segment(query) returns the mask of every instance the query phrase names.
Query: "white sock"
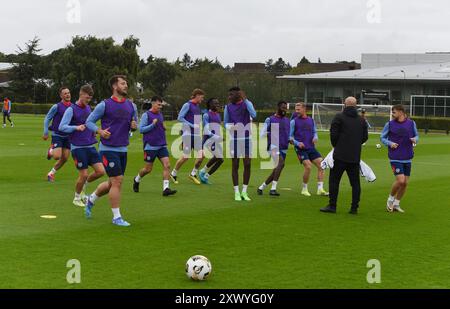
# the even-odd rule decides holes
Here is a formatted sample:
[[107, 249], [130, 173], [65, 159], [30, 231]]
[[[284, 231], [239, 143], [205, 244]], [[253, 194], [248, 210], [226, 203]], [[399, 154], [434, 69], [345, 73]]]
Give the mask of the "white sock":
[[163, 190], [165, 190], [169, 188], [169, 180], [163, 180]]
[[206, 165], [200, 170], [204, 173], [208, 173], [210, 171], [210, 167], [209, 169]]
[[234, 186], [234, 189], [235, 193], [240, 193], [239, 190], [239, 186]]
[[308, 189], [308, 184], [303, 184], [303, 189], [309, 190]]
[[191, 172], [191, 176], [195, 177], [197, 175], [198, 169], [194, 168]]
[[53, 175], [57, 173], [57, 169], [56, 171], [55, 168], [52, 168], [50, 172], [50, 174], [54, 174]]
[[389, 201], [393, 202], [395, 199], [395, 197], [391, 195], [389, 195], [389, 199], [388, 197]]
[[272, 183], [272, 187], [271, 190], [277, 190], [277, 186], [278, 182], [277, 181], [273, 181]]
[[242, 189], [242, 193], [246, 193], [248, 188], [248, 185], [243, 185]]
[[121, 217], [120, 210], [120, 208], [112, 208], [113, 215], [113, 219], [117, 219]]
[[203, 176], [207, 179], [209, 179], [210, 175], [211, 174], [207, 173]]
[[260, 190], [264, 190], [267, 186], [265, 183], [265, 181], [259, 188]]
[[177, 170], [173, 169], [171, 173], [172, 176], [176, 177], [177, 175]]
[[324, 183], [322, 182], [318, 182], [318, 190], [322, 190], [324, 185]]
[[396, 207], [399, 207], [400, 205], [400, 200], [395, 199], [393, 204], [395, 208]]
[[89, 200], [93, 203], [95, 203], [98, 198], [99, 198], [96, 194], [95, 192], [93, 193], [89, 196]]
[[138, 183], [140, 183], [141, 179], [141, 177], [139, 174], [135, 177], [135, 181]]
[[80, 200], [81, 199], [81, 195], [77, 193], [75, 193], [75, 198], [76, 200]]

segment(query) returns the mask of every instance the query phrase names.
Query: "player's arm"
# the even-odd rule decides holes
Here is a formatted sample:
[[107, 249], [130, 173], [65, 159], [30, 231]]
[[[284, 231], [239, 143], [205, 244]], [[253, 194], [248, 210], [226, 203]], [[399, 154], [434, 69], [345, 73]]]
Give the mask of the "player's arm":
[[212, 136], [213, 135], [210, 129], [209, 118], [209, 117], [208, 113], [204, 113], [202, 119], [203, 131], [204, 135], [208, 136]]
[[336, 115], [332, 121], [330, 131], [330, 140], [333, 147], [336, 147], [338, 142], [341, 129], [341, 119], [339, 115]]
[[9, 108], [8, 113], [10, 114], [12, 110], [12, 102], [10, 99], [8, 104]]
[[141, 118], [141, 120], [139, 126], [139, 130], [141, 134], [145, 134], [151, 131], [156, 127], [156, 123], [153, 123], [149, 124], [148, 121], [148, 117], [147, 113], [144, 113]]
[[228, 108], [229, 107], [225, 106], [224, 111], [224, 124], [225, 128], [227, 131], [231, 131], [233, 128], [234, 126], [235, 125], [229, 122], [229, 117]]
[[137, 130], [138, 124], [137, 126], [138, 120], [138, 116], [137, 105], [133, 103], [132, 104], [133, 108], [133, 112], [132, 119], [130, 126], [131, 126], [131, 131], [133, 131], [133, 132]]
[[414, 138], [411, 140], [413, 144], [417, 144], [419, 140], [419, 135], [416, 123], [413, 120], [413, 126]]
[[317, 143], [317, 142], [319, 139], [316, 125], [314, 120], [312, 121], [313, 125], [313, 129], [312, 127], [313, 133], [313, 142], [314, 144]]
[[386, 123], [382, 131], [380, 138], [381, 143], [387, 147], [392, 148], [392, 147], [394, 144], [393, 142], [389, 141], [388, 134], [389, 136], [389, 123]]
[[71, 107], [67, 108], [63, 116], [58, 129], [63, 132], [66, 133], [72, 133], [77, 130], [80, 131], [85, 129], [85, 125], [77, 126], [71, 126], [70, 123], [73, 117], [73, 109], [74, 108]]
[[44, 120], [44, 125], [43, 138], [47, 140], [48, 136], [49, 125], [52, 119], [53, 119], [57, 112], [57, 106], [56, 104], [52, 106], [48, 112]]
[[251, 118], [254, 119], [257, 117], [257, 113], [254, 107], [252, 102], [247, 99], [244, 100], [246, 101], [244, 101], [246, 105], [246, 106]]
[[291, 143], [295, 146], [300, 148], [301, 144], [299, 141], [295, 140], [295, 120], [291, 120], [290, 125], [290, 135], [289, 133]]
[[86, 121], [86, 126], [90, 131], [98, 133], [103, 138], [107, 139], [110, 137], [111, 133], [109, 132], [109, 128], [108, 128], [104, 130], [100, 128], [97, 127], [96, 122], [104, 116], [105, 110], [105, 102], [103, 101], [97, 105], [94, 110], [88, 117]]
[[270, 122], [270, 118], [268, 116], [265, 121], [262, 129], [260, 133], [260, 137], [262, 138], [267, 135], [271, 124]]
[[191, 128], [195, 128], [193, 124], [186, 120], [185, 118], [188, 112], [190, 107], [189, 108], [189, 103], [185, 103], [182, 107], [182, 108], [178, 116], [177, 120], [185, 125], [189, 126]]

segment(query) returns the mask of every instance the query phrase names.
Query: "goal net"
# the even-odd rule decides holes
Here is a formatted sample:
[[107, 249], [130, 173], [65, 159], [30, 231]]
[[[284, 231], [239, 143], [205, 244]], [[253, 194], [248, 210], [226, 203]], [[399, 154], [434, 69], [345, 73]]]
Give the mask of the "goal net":
[[[390, 105], [358, 105], [357, 107], [359, 114], [367, 120], [369, 127], [369, 132], [381, 132], [386, 122], [390, 121], [392, 116], [391, 114], [392, 106]], [[342, 112], [344, 106], [343, 104], [321, 103], [313, 103], [313, 108], [312, 112], [313, 118], [316, 124], [317, 130], [322, 131], [326, 131], [330, 129], [331, 123], [336, 114]]]

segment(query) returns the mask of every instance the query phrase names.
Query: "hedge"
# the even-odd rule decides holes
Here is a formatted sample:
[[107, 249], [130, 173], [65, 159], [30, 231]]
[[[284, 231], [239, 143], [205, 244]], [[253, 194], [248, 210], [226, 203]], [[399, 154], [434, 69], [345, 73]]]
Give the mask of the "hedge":
[[442, 118], [420, 117], [411, 117], [416, 123], [416, 124], [419, 129], [428, 130], [438, 130], [447, 131], [447, 133], [450, 129], [450, 118]]
[[46, 114], [49, 110], [54, 104], [43, 104], [23, 103], [12, 103], [12, 113], [25, 114]]
[[[420, 117], [411, 117], [416, 123], [418, 128], [424, 130], [429, 130], [450, 131], [450, 118], [442, 118]], [[22, 103], [12, 103], [12, 112], [20, 114], [46, 114], [53, 104], [44, 104]], [[264, 122], [266, 118], [274, 114], [274, 111], [271, 112], [267, 111], [259, 111], [257, 117], [256, 122]], [[288, 113], [289, 118], [292, 113]]]

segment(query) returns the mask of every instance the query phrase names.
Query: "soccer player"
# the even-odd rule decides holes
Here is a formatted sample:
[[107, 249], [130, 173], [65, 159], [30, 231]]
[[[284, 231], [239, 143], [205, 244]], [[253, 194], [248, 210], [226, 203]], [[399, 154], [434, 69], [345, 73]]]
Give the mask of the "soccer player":
[[330, 195], [324, 189], [324, 172], [321, 167], [322, 157], [315, 147], [315, 146], [318, 141], [318, 136], [314, 120], [310, 117], [307, 116], [306, 104], [302, 102], [296, 104], [296, 109], [298, 108], [298, 116], [291, 121], [290, 126], [290, 137], [291, 143], [295, 146], [295, 150], [300, 163], [304, 166], [303, 185], [301, 194], [308, 197], [311, 196], [308, 189], [308, 184], [313, 164], [318, 168], [318, 184], [317, 195], [324, 196]]
[[411, 173], [412, 160], [414, 156], [414, 148], [419, 139], [416, 123], [407, 117], [405, 110], [403, 105], [395, 105], [392, 109], [393, 120], [386, 124], [381, 135], [381, 142], [389, 148], [388, 155], [392, 169], [396, 178], [387, 201], [387, 209], [390, 213], [396, 211], [404, 214], [404, 210], [400, 206], [400, 202], [406, 191]]
[[[229, 89], [228, 98], [230, 103], [225, 107], [224, 114], [224, 124], [230, 135], [230, 145], [232, 161], [232, 178], [235, 195], [235, 201], [251, 201], [247, 191], [251, 174], [251, 157], [252, 153], [251, 136], [251, 125], [252, 119], [256, 118], [257, 114], [252, 103], [245, 96], [239, 87], [234, 87]], [[239, 190], [239, 163], [241, 157], [243, 159], [244, 167], [242, 194]]]
[[290, 120], [292, 120], [296, 118], [297, 118], [300, 113], [300, 108], [302, 107], [298, 104], [296, 104], [295, 107], [295, 111], [296, 112], [292, 113]]
[[167, 197], [176, 194], [177, 190], [170, 190], [169, 185], [170, 163], [165, 132], [164, 117], [161, 112], [162, 106], [162, 98], [158, 96], [154, 96], [151, 100], [151, 109], [142, 115], [139, 127], [140, 133], [143, 134], [144, 152], [144, 157], [145, 165], [134, 179], [133, 188], [134, 192], [139, 192], [139, 186], [142, 178], [151, 172], [153, 168], [154, 161], [155, 161], [157, 157], [163, 166], [163, 196]]
[[[113, 215], [112, 223], [116, 225], [126, 227], [131, 225], [121, 217], [120, 209], [121, 187], [127, 164], [127, 147], [129, 144], [129, 131], [137, 129], [137, 124], [134, 118], [137, 112], [132, 104], [126, 97], [128, 93], [128, 84], [126, 76], [120, 75], [115, 75], [110, 80], [109, 84], [112, 90], [112, 97], [99, 103], [86, 121], [87, 128], [93, 132], [97, 132], [100, 136], [100, 141], [99, 148], [102, 161], [109, 179], [108, 181], [102, 183], [97, 187], [96, 191], [89, 196], [85, 210], [86, 217], [91, 219], [93, 206], [98, 198], [108, 194]], [[101, 118], [101, 128], [97, 127], [96, 122]]]
[[204, 133], [203, 140], [203, 147], [209, 149], [213, 155], [213, 156], [199, 173], [200, 180], [204, 184], [211, 184], [209, 180], [210, 176], [214, 174], [223, 163], [224, 162], [223, 155], [223, 149], [221, 143], [223, 139], [220, 132], [221, 126], [221, 117], [219, 112], [220, 106], [220, 101], [216, 98], [212, 98], [207, 101], [207, 107], [208, 111], [203, 115], [203, 129]]
[[[44, 127], [43, 140], [48, 140], [48, 130], [52, 131], [52, 135], [51, 139], [52, 143], [47, 152], [47, 160], [53, 159], [57, 161], [55, 165], [47, 175], [48, 182], [54, 182], [56, 173], [67, 161], [70, 155], [70, 144], [68, 134], [60, 131], [59, 126], [65, 111], [72, 105], [71, 100], [71, 95], [70, 90], [66, 87], [61, 87], [59, 90], [61, 101], [51, 107], [44, 120]], [[52, 122], [49, 128], [50, 121]]]
[[[263, 195], [263, 190], [272, 182], [272, 186], [270, 192], [270, 196], [281, 196], [277, 191], [277, 186], [281, 173], [284, 168], [289, 145], [290, 122], [288, 117], [286, 117], [287, 109], [287, 102], [281, 100], [278, 104], [277, 113], [265, 120], [264, 127], [261, 133], [261, 137], [267, 135], [267, 149], [276, 165], [271, 174], [263, 184], [257, 190], [258, 195]], [[277, 125], [279, 128], [275, 129]]]
[[182, 134], [183, 146], [183, 156], [177, 161], [175, 166], [170, 175], [174, 183], [178, 185], [177, 175], [180, 168], [188, 161], [193, 149], [196, 153], [196, 159], [194, 167], [189, 176], [189, 178], [194, 184], [199, 185], [201, 184], [197, 176], [197, 172], [201, 165], [204, 157], [203, 154], [200, 127], [201, 121], [201, 112], [200, 105], [204, 99], [205, 94], [203, 90], [199, 89], [194, 89], [190, 100], [183, 105], [177, 120], [183, 124]]
[[14, 124], [12, 121], [10, 117], [12, 107], [12, 103], [10, 99], [6, 97], [4, 100], [2, 109], [3, 117], [3, 124], [2, 128], [5, 128], [6, 126], [6, 118], [7, 118], [12, 128], [13, 126], [14, 128]]
[[[79, 94], [79, 100], [65, 111], [59, 127], [59, 131], [70, 134], [69, 138], [71, 146], [71, 151], [74, 162], [79, 174], [75, 188], [75, 196], [73, 202], [74, 206], [85, 207], [87, 197], [85, 194], [87, 184], [93, 182], [103, 176], [105, 172], [100, 156], [95, 147], [97, 143], [94, 133], [86, 129], [86, 121], [91, 112], [89, 104], [94, 94], [92, 87], [89, 84], [81, 87]], [[88, 169], [90, 165], [95, 171], [90, 174]]]

